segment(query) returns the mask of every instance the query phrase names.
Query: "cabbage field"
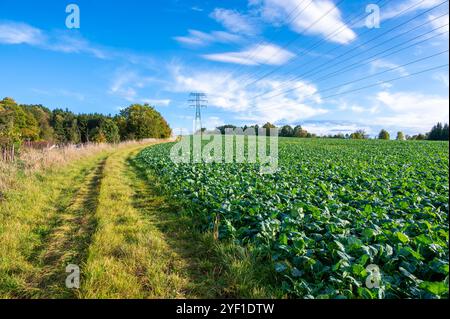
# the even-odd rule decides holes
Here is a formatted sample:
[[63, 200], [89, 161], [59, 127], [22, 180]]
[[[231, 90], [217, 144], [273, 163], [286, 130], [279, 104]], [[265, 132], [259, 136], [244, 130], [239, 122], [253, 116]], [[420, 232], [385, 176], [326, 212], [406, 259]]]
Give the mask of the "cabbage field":
[[[449, 142], [313, 139], [280, 138], [278, 171], [273, 174], [261, 174], [257, 163], [217, 163], [175, 164], [168, 158], [173, 143], [157, 145], [146, 149], [137, 158], [164, 182], [166, 191], [178, 201], [184, 203], [187, 212], [204, 225], [204, 230], [211, 230], [218, 225], [220, 240], [233, 240], [241, 245], [256, 247], [255, 253], [264, 257], [278, 275], [280, 286], [287, 296], [301, 298], [448, 298], [449, 242], [449, 179]], [[373, 265], [379, 269], [379, 273], [371, 272]], [[376, 285], [369, 279], [376, 274]]]

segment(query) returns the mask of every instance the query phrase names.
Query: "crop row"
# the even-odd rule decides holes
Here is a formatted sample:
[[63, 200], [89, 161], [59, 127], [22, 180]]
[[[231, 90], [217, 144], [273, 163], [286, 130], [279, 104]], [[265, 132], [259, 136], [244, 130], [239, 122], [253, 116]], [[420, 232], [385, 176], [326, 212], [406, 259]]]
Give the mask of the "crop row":
[[[437, 298], [448, 297], [449, 242], [448, 203], [448, 143], [387, 141], [303, 140], [285, 138], [280, 140], [278, 171], [273, 174], [261, 174], [258, 163], [197, 163], [173, 164], [169, 157], [171, 144], [158, 145], [144, 150], [138, 157], [163, 180], [167, 191], [178, 200], [187, 203], [187, 211], [203, 222], [206, 229], [212, 229], [219, 220], [220, 237], [234, 240], [243, 245], [251, 243], [262, 256], [266, 256], [278, 273], [282, 287], [288, 295], [303, 298]], [[373, 272], [374, 265], [380, 274]]]

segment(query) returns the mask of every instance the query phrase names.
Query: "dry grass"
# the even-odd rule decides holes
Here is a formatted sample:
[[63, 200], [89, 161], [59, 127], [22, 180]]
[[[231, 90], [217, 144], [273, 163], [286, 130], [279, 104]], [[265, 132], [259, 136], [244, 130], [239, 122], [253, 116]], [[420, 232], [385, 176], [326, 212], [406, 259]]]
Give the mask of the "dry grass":
[[156, 139], [146, 139], [139, 141], [129, 141], [114, 145], [112, 144], [92, 144], [78, 148], [72, 145], [62, 148], [47, 150], [39, 150], [28, 148], [23, 149], [19, 160], [13, 163], [8, 163], [0, 161], [0, 201], [4, 195], [3, 195], [8, 189], [13, 188], [18, 184], [18, 174], [22, 174], [26, 176], [39, 172], [64, 166], [71, 162], [92, 156], [101, 152], [118, 150], [135, 145], [145, 145], [159, 140]]
[[59, 265], [69, 260], [77, 261], [89, 243], [89, 229], [90, 222], [84, 223], [82, 217], [92, 215], [96, 208], [91, 207], [98, 197], [96, 190], [100, 180], [93, 184], [97, 168], [109, 156], [118, 150], [149, 145], [151, 141], [124, 143], [116, 146], [100, 145], [88, 147], [81, 149], [69, 148], [45, 152], [31, 150], [23, 154], [19, 162], [11, 164], [1, 163], [1, 176], [2, 198], [0, 202], [0, 298], [47, 297], [68, 297], [67, 291], [61, 288], [60, 280], [55, 280], [60, 269]]

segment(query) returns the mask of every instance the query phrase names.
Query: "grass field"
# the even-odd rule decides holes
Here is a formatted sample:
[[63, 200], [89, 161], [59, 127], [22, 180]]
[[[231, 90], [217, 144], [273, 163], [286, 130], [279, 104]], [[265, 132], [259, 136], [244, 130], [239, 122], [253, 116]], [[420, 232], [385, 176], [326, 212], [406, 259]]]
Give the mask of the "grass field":
[[[263, 265], [258, 265], [247, 249], [231, 243], [219, 243], [213, 240], [212, 235], [197, 231], [191, 218], [179, 216], [180, 207], [159, 193], [156, 179], [142, 170], [134, 159], [135, 155], [146, 146], [131, 144], [116, 148], [100, 149], [96, 152], [92, 150], [83, 157], [78, 156], [72, 161], [46, 169], [25, 173], [19, 168], [0, 202], [0, 298], [184, 298], [255, 297], [280, 296], [280, 293], [266, 285], [272, 272]], [[70, 264], [79, 265], [81, 273], [81, 289], [68, 289], [65, 284], [66, 268]]]
[[[279, 152], [279, 170], [274, 174], [260, 174], [259, 165], [250, 163], [216, 164], [172, 164], [169, 158], [170, 145], [159, 145], [142, 152], [140, 159], [163, 179], [167, 193], [185, 204], [185, 214], [200, 220], [205, 230], [218, 229], [221, 238], [254, 247], [254, 252], [278, 273], [279, 286], [287, 295], [302, 298], [435, 298], [448, 297], [448, 245], [449, 235], [448, 212], [448, 142], [414, 142], [367, 140], [299, 139], [280, 139]], [[375, 277], [378, 281], [377, 286], [366, 282]]]
[[[264, 298], [448, 298], [448, 142], [358, 141], [318, 139], [285, 139], [279, 142], [279, 170], [274, 174], [260, 174], [258, 164], [245, 163], [219, 164], [173, 164], [168, 156], [173, 143], [151, 144], [131, 144], [116, 148], [99, 149], [52, 167], [46, 166], [26, 172], [19, 166], [0, 200], [0, 298]], [[81, 272], [81, 288], [72, 290], [65, 286], [67, 264], [79, 265]], [[373, 275], [369, 264], [379, 268], [379, 286], [367, 286], [367, 278]]]

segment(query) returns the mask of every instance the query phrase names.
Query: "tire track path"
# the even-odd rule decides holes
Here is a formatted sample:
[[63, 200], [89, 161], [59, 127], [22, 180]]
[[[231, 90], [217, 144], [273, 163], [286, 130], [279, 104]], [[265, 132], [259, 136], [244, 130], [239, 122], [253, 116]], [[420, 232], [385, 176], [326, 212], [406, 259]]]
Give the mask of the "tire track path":
[[106, 159], [102, 159], [97, 164], [87, 175], [82, 186], [78, 189], [69, 206], [60, 208], [54, 218], [50, 223], [54, 226], [50, 233], [45, 237], [42, 247], [39, 248], [33, 257], [40, 267], [39, 271], [28, 278], [28, 283], [31, 288], [29, 292], [32, 297], [37, 298], [74, 298], [74, 291], [66, 288], [65, 283], [65, 279], [67, 275], [65, 269], [68, 264], [82, 265], [86, 257], [87, 248], [89, 247], [92, 235], [95, 231], [96, 227], [95, 213], [98, 205], [98, 195]]

